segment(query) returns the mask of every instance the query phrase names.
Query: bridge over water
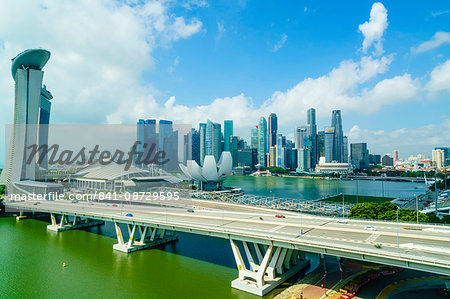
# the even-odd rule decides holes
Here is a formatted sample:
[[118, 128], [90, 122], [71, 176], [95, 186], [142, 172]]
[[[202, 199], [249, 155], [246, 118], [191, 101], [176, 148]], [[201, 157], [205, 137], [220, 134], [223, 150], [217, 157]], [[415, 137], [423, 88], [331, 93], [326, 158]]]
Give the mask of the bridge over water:
[[[45, 212], [51, 215], [52, 222], [47, 228], [56, 232], [94, 225], [99, 225], [104, 221], [110, 221], [114, 223], [117, 235], [117, 243], [112, 248], [126, 253], [177, 240], [176, 232], [192, 233], [228, 239], [235, 258], [239, 276], [232, 283], [232, 287], [255, 294], [265, 295], [278, 285], [308, 265], [305, 253], [317, 253], [431, 272], [444, 275], [450, 275], [450, 227], [446, 226], [353, 220], [341, 221], [337, 218], [274, 210], [266, 208], [200, 200], [181, 200], [175, 205], [152, 205], [116, 204], [101, 202], [40, 201], [4, 202], [7, 207], [27, 211]], [[366, 226], [376, 227], [376, 231], [364, 229]], [[282, 213], [286, 218], [278, 218], [274, 215]], [[375, 248], [376, 243], [382, 244], [382, 248]]]

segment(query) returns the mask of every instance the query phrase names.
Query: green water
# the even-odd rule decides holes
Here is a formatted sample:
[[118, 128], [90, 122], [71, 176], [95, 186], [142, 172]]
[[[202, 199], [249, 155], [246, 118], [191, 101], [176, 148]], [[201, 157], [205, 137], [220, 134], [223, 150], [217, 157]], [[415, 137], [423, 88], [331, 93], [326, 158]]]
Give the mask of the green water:
[[410, 198], [425, 192], [424, 184], [405, 182], [394, 182], [342, 180], [315, 179], [294, 177], [279, 177], [275, 176], [265, 177], [239, 176], [231, 176], [226, 180], [225, 185], [242, 188], [248, 194], [279, 197], [284, 198], [307, 199], [305, 200], [316, 199], [330, 195], [341, 193], [348, 194], [355, 194], [373, 196], [382, 196], [400, 198]]
[[[237, 275], [229, 243], [225, 240], [182, 234], [178, 242], [155, 249], [139, 251], [127, 255], [113, 250], [112, 247], [116, 240], [111, 237], [114, 233], [110, 222], [100, 228], [93, 228], [89, 231], [75, 230], [57, 233], [46, 230], [47, 221], [28, 219], [18, 222], [12, 217], [0, 218], [0, 298], [259, 298], [231, 288], [231, 282]], [[62, 268], [63, 261], [67, 264], [67, 268]]]
[[[0, 298], [240, 298], [260, 298], [231, 288], [231, 281], [237, 277], [237, 271], [229, 242], [223, 239], [180, 233], [178, 242], [152, 249], [135, 252], [127, 255], [113, 250], [112, 246], [116, 242], [114, 229], [111, 223], [87, 230], [75, 230], [56, 233], [45, 229], [49, 221], [30, 219], [17, 222], [14, 217], [0, 218]], [[242, 187], [247, 193], [290, 198], [314, 198], [318, 196], [342, 192], [349, 194], [356, 193], [355, 181], [329, 181], [292, 178], [270, 177], [240, 177], [232, 176], [227, 181], [227, 185]], [[386, 196], [407, 196], [425, 191], [413, 189], [419, 184], [385, 182], [383, 187]], [[381, 182], [360, 181], [358, 193], [368, 195], [381, 195]], [[273, 297], [279, 290], [269, 294], [268, 298]], [[66, 268], [62, 268], [63, 261], [67, 264]]]

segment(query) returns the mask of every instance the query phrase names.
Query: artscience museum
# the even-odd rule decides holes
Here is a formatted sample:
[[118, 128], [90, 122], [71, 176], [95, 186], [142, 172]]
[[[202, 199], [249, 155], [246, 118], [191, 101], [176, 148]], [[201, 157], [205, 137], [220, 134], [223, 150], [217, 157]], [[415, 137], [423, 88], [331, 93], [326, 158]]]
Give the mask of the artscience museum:
[[187, 160], [187, 165], [181, 164], [179, 165], [184, 174], [190, 179], [197, 181], [201, 190], [205, 190], [210, 191], [223, 189], [223, 182], [230, 176], [232, 169], [232, 157], [230, 152], [224, 150], [217, 164], [213, 155], [206, 155], [204, 159], [203, 166], [199, 166], [196, 161], [192, 160]]

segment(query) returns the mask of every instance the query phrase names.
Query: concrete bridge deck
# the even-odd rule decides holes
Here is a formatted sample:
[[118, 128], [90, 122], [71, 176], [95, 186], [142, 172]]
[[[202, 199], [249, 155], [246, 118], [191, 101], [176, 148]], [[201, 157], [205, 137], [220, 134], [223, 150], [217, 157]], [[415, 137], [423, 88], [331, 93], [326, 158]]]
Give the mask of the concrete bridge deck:
[[[270, 256], [277, 255], [275, 249], [324, 254], [431, 272], [450, 276], [450, 227], [445, 226], [350, 220], [345, 223], [340, 223], [337, 218], [307, 215], [246, 206], [241, 210], [235, 205], [223, 205], [200, 208], [201, 201], [195, 201], [194, 213], [188, 211], [192, 204], [173, 206], [118, 204], [114, 206], [110, 203], [94, 203], [62, 201], [42, 201], [36, 205], [34, 201], [6, 202], [6, 207], [83, 218], [127, 224], [130, 235], [134, 233], [130, 225], [138, 226], [140, 230], [144, 227], [170, 231], [176, 231], [200, 234], [230, 239], [240, 272], [246, 270], [239, 266], [239, 250], [234, 242], [241, 242], [250, 257], [261, 249]], [[377, 231], [365, 230], [366, 225], [375, 227]], [[248, 249], [246, 244], [258, 244], [254, 249]], [[257, 272], [259, 266], [255, 264], [250, 274]], [[274, 217], [282, 212], [286, 218]], [[375, 248], [374, 243], [382, 244], [382, 248]], [[262, 265], [264, 261], [261, 255], [258, 262]], [[129, 212], [134, 216], [126, 216]]]

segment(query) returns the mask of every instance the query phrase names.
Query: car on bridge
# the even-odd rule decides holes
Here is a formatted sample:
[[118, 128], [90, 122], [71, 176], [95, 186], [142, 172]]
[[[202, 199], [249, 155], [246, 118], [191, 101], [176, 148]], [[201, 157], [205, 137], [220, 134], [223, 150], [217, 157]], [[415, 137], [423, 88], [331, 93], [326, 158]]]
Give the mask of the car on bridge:
[[193, 213], [195, 211], [192, 209], [188, 209], [187, 212]]
[[277, 218], [285, 218], [285, 216], [281, 214], [278, 214], [274, 216]]
[[124, 216], [131, 217], [133, 217], [133, 214], [132, 213], [128, 213]]
[[367, 225], [363, 228], [366, 230], [371, 231], [376, 231], [376, 228], [374, 226]]

